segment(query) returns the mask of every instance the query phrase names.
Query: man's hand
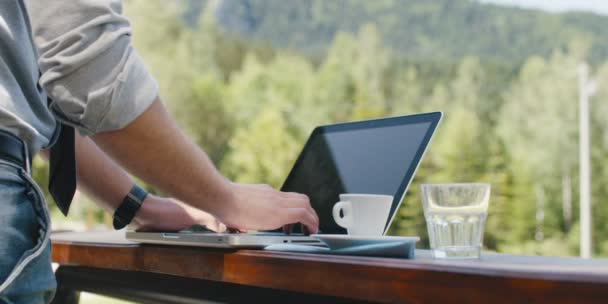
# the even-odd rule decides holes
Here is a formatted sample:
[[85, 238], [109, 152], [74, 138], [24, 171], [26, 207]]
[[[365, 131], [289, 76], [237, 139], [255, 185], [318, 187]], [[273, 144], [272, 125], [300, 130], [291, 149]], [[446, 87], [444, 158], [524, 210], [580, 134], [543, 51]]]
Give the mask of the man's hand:
[[226, 226], [210, 214], [181, 202], [177, 199], [160, 197], [149, 193], [133, 221], [132, 224], [138, 231], [178, 231], [196, 224], [204, 225], [208, 228], [217, 232], [222, 232], [226, 230]]
[[232, 198], [225, 202], [216, 202], [224, 206], [217, 215], [221, 222], [225, 223], [228, 227], [235, 228], [242, 230], [272, 230], [277, 229], [292, 223], [302, 223], [310, 233], [317, 233], [319, 222], [318, 216], [310, 205], [309, 198], [305, 195], [297, 193], [280, 192], [267, 185], [256, 185], [232, 183]]
[[252, 230], [273, 230], [291, 223], [302, 222], [310, 233], [317, 233], [319, 220], [315, 212], [312, 208], [306, 195], [295, 193], [280, 192], [267, 185], [233, 184], [233, 199], [225, 202], [218, 202], [226, 207], [223, 220], [227, 225], [212, 215], [173, 198], [164, 198], [149, 194], [134, 220], [134, 225], [138, 231], [178, 231], [196, 224], [204, 225], [208, 228], [217, 232], [223, 232], [229, 227], [243, 231]]

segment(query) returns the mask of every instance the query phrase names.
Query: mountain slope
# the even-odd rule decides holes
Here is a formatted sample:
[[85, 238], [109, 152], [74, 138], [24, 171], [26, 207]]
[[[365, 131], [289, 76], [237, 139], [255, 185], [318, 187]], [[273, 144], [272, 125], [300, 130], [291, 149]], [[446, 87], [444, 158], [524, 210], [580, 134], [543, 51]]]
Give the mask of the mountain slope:
[[337, 31], [356, 32], [364, 23], [375, 23], [387, 44], [397, 56], [418, 59], [453, 59], [468, 55], [476, 55], [486, 60], [497, 61], [520, 62], [532, 54], [546, 55], [556, 48], [563, 48], [574, 40], [585, 40], [592, 43], [591, 60], [598, 61], [608, 58], [608, 17], [585, 13], [554, 14], [533, 10], [506, 7], [463, 0], [334, 0], [330, 1], [320, 0], [296, 1], [272, 0], [230, 0], [220, 2], [215, 11], [216, 20], [223, 29], [251, 39], [268, 41], [278, 48], [290, 48], [312, 55], [322, 55], [329, 45]]

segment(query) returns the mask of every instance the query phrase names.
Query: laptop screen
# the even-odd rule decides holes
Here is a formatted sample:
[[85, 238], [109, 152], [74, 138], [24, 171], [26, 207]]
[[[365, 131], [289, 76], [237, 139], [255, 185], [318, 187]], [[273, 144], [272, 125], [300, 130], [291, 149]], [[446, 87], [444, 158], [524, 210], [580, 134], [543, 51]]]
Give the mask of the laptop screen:
[[346, 230], [336, 224], [332, 216], [332, 207], [339, 199], [340, 193], [382, 194], [395, 196], [387, 223], [388, 225], [400, 204], [404, 193], [411, 180], [441, 115], [440, 113], [425, 114], [335, 125], [317, 128], [310, 137], [281, 190], [304, 193], [309, 196], [313, 207], [319, 215], [321, 233], [330, 234], [345, 234]]

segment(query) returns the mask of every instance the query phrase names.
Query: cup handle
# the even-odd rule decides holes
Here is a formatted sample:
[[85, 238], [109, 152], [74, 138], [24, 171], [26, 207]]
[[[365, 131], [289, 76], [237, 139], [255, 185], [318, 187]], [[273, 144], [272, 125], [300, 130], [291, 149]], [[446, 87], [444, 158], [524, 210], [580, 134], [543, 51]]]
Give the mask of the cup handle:
[[[350, 201], [340, 201], [333, 206], [333, 217], [337, 224], [342, 227], [348, 229], [351, 225], [352, 227], [352, 205]], [[343, 217], [340, 216], [340, 211], [341, 209], [343, 213]]]

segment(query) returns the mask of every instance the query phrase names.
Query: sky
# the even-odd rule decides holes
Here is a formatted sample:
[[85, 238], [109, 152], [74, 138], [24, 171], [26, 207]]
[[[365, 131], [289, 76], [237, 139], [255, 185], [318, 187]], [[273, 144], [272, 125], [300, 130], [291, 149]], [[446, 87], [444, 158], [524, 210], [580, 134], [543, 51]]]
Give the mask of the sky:
[[553, 12], [576, 11], [584, 11], [593, 12], [599, 14], [608, 15], [608, 0], [478, 0], [481, 2], [512, 6], [518, 6], [524, 8], [535, 8]]

